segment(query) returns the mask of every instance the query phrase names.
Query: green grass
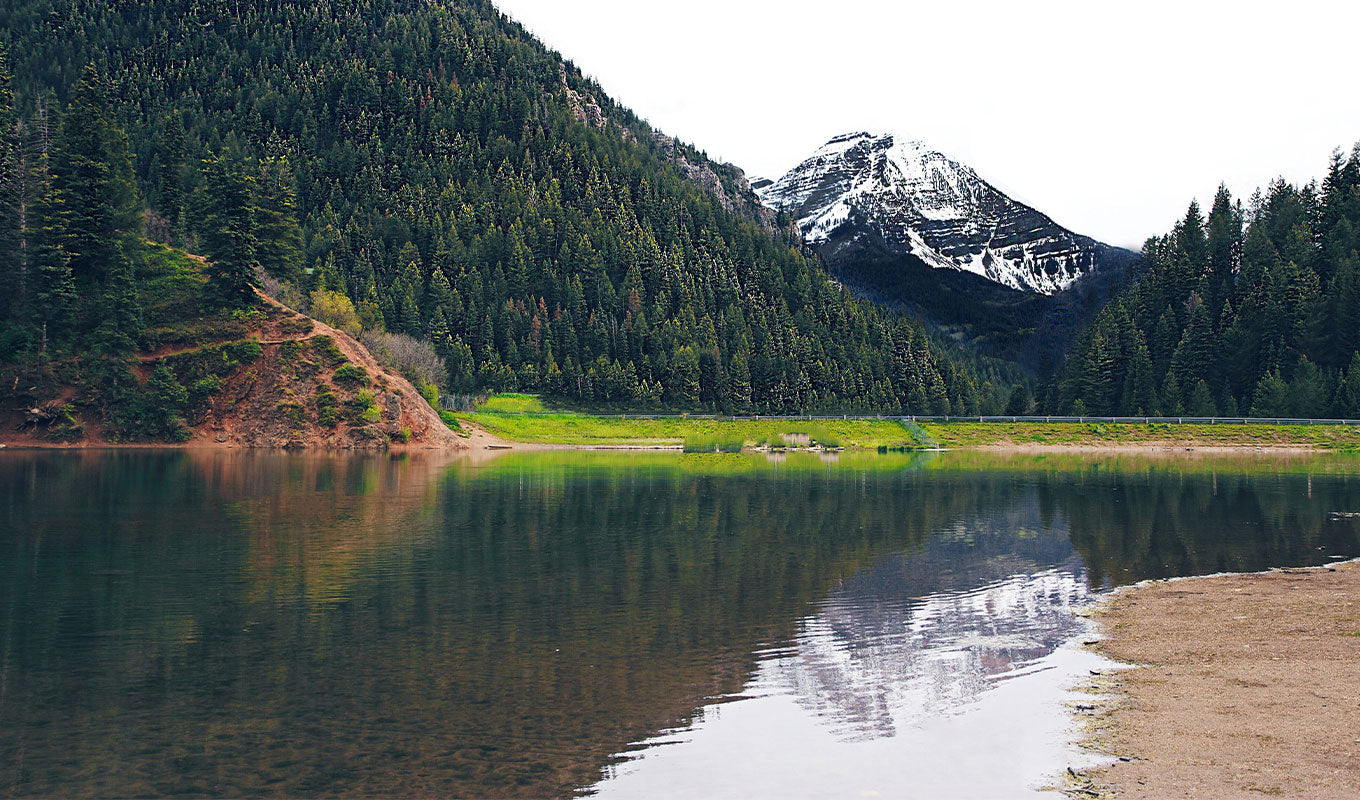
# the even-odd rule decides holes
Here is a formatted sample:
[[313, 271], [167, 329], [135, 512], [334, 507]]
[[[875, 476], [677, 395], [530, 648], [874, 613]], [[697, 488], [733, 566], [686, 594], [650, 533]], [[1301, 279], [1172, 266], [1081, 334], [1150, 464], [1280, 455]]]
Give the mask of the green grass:
[[614, 418], [567, 412], [509, 412], [488, 410], [496, 405], [490, 401], [474, 412], [456, 414], [458, 418], [480, 427], [501, 438], [520, 442], [577, 445], [687, 446], [694, 451], [734, 450], [738, 441], [749, 448], [764, 443], [783, 445], [787, 436], [800, 434], [828, 447], [866, 448], [889, 447], [917, 447], [921, 444], [902, 424], [894, 420], [818, 420], [810, 421], [733, 419], [726, 420], [679, 417], [651, 418]]
[[1261, 447], [1304, 447], [1344, 451], [1360, 450], [1360, 427], [1335, 425], [1285, 425], [1203, 424], [1177, 425], [1162, 423], [1145, 424], [1009, 422], [926, 422], [920, 424], [925, 433], [944, 447], [973, 447], [995, 445], [1031, 445], [1103, 446], [1158, 445]]
[[531, 443], [595, 446], [677, 446], [694, 453], [733, 452], [740, 446], [779, 449], [794, 445], [789, 438], [808, 436], [812, 442], [826, 448], [878, 449], [961, 448], [1013, 445], [1080, 446], [1163, 446], [1300, 447], [1339, 451], [1360, 451], [1360, 427], [1291, 425], [1206, 425], [1010, 422], [905, 422], [872, 419], [786, 420], [716, 419], [675, 416], [658, 418], [612, 417], [548, 409], [537, 396], [522, 394], [492, 395], [474, 411], [452, 415], [507, 440]]
[[539, 398], [533, 395], [512, 393], [492, 395], [477, 407], [478, 411], [482, 411], [498, 413], [542, 413], [547, 410]]

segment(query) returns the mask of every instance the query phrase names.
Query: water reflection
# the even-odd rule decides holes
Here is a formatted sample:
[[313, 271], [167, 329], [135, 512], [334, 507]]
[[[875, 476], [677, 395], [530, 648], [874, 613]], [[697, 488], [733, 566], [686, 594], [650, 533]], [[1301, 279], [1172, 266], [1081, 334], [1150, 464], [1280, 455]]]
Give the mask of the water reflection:
[[593, 787], [602, 793], [765, 794], [795, 778], [827, 795], [853, 772], [870, 792], [920, 787], [938, 764], [968, 765], [969, 779], [1017, 773], [1043, 761], [1063, 716], [1049, 703], [1074, 657], [1058, 645], [1080, 630], [1069, 609], [1089, 602], [1091, 590], [1144, 577], [1317, 562], [1356, 548], [1360, 491], [1354, 460], [1167, 462], [1163, 461], [845, 454], [840, 459], [569, 453], [522, 454], [484, 461], [305, 454], [85, 452], [0, 455], [0, 796], [549, 796]]

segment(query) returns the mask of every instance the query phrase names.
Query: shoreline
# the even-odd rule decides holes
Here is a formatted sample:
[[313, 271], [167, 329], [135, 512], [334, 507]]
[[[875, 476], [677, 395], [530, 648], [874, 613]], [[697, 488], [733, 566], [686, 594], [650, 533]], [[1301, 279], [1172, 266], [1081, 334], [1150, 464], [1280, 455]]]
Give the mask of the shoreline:
[[1150, 798], [1194, 796], [1237, 798], [1269, 796], [1320, 798], [1360, 796], [1360, 688], [1360, 558], [1320, 566], [1154, 580], [1119, 588], [1099, 604], [1092, 616], [1100, 635], [1087, 649], [1121, 666], [1094, 679], [1096, 703], [1076, 709], [1086, 729], [1078, 745], [1107, 756], [1113, 763], [1074, 773], [1065, 790], [1069, 797]]
[[[479, 428], [472, 428], [468, 436], [460, 438], [464, 445], [451, 447], [433, 443], [386, 443], [369, 447], [347, 447], [320, 445], [285, 447], [199, 440], [184, 442], [122, 442], [94, 441], [60, 442], [26, 438], [0, 439], [0, 450], [176, 449], [181, 450], [293, 450], [301, 452], [386, 452], [425, 451], [458, 452], [481, 449], [528, 451], [549, 450], [683, 452], [683, 444], [662, 442], [541, 442], [505, 439]], [[995, 443], [934, 447], [906, 447], [907, 452], [982, 452], [1019, 455], [1072, 454], [1240, 455], [1245, 454], [1278, 455], [1345, 454], [1357, 451], [1304, 444], [1200, 443], [1162, 441], [1139, 443]], [[848, 446], [825, 452], [876, 452], [874, 447]], [[805, 448], [790, 448], [788, 452], [823, 452]], [[768, 452], [759, 448], [744, 448], [742, 452]]]

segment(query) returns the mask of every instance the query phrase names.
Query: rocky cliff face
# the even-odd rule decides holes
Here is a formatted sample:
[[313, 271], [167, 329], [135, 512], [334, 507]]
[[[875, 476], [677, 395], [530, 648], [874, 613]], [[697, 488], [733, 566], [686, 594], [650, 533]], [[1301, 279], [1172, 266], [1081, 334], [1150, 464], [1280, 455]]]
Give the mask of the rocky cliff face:
[[[767, 229], [773, 229], [775, 212], [761, 201], [741, 169], [731, 164], [713, 162], [692, 148], [658, 131], [638, 126], [684, 178], [714, 196], [724, 208], [730, 212], [753, 219]], [[568, 105], [576, 119], [582, 123], [598, 129], [612, 128], [625, 139], [634, 142], [638, 140], [638, 134], [628, 126], [616, 120], [611, 120], [598, 101], [588, 90], [578, 91], [571, 86], [566, 67], [559, 68], [559, 77]]]
[[1081, 277], [1099, 269], [1116, 249], [1065, 229], [1040, 212], [1010, 198], [979, 177], [974, 170], [919, 142], [859, 132], [835, 137], [777, 181], [757, 181], [752, 185], [764, 204], [794, 217], [803, 239], [820, 247], [831, 265], [848, 254], [862, 257], [866, 249], [878, 256], [910, 256], [933, 268], [972, 273], [1018, 291], [1052, 294], [1068, 288]]

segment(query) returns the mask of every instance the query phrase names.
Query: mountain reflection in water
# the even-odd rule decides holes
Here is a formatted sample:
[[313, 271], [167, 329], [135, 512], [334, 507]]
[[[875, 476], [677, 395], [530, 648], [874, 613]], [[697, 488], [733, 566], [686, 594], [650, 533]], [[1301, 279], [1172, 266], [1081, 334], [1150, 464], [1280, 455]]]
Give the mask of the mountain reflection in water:
[[1091, 602], [1091, 592], [1145, 578], [1316, 563], [1360, 552], [1360, 458], [1340, 456], [1199, 459], [846, 453], [839, 457], [542, 452], [481, 459], [305, 453], [92, 451], [0, 454], [0, 796], [546, 797], [593, 791], [606, 796], [884, 796], [1013, 797], [1059, 767], [1069, 721], [1058, 701], [1094, 658], [1065, 645], [1084, 628], [1072, 610]]
[[[1080, 560], [1062, 527], [1039, 525], [1037, 503], [1022, 503], [1025, 520], [1018, 520], [1014, 508], [1006, 515], [957, 522], [917, 551], [891, 554], [836, 584], [799, 624], [790, 644], [761, 651], [759, 665], [742, 693], [722, 701], [744, 701], [742, 710], [712, 705], [697, 724], [640, 742], [602, 784], [591, 790], [604, 796], [679, 796], [694, 792], [708, 797], [742, 794], [743, 786], [707, 776], [748, 773], [748, 780], [779, 796], [823, 796], [857, 786], [890, 795], [905, 758], [963, 749], [980, 740], [977, 725], [931, 726], [932, 722], [973, 714], [988, 692], [1006, 681], [1056, 669], [1069, 685], [1080, 671], [1102, 663], [1090, 654], [1070, 652], [1065, 659], [1052, 659], [1056, 650], [1089, 628], [1074, 611], [1095, 602]], [[1061, 688], [1050, 680], [1026, 683], [1030, 706], [1047, 700], [1047, 720], [1035, 720], [1046, 711], [1031, 707], [1028, 734], [1048, 733], [1037, 752], [1015, 760], [983, 758], [965, 775], [952, 765], [936, 780], [954, 796], [989, 796], [994, 790], [1014, 795], [1035, 787], [1064, 760], [1083, 760], [1066, 746], [1063, 721], [1055, 717]], [[739, 744], [744, 735], [728, 735], [728, 720], [736, 715], [769, 718], [755, 724], [785, 745], [777, 751], [757, 755]], [[931, 786], [930, 765], [916, 765], [912, 786]], [[844, 746], [892, 739], [872, 751]], [[1016, 527], [1041, 532], [1022, 537], [1009, 535]], [[932, 731], [927, 749], [918, 741], [926, 729]], [[1026, 721], [1012, 716], [1010, 723], [1019, 729]], [[802, 713], [790, 715], [789, 700]]]

